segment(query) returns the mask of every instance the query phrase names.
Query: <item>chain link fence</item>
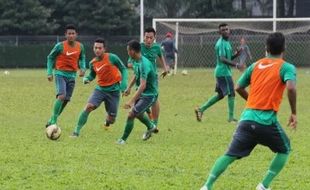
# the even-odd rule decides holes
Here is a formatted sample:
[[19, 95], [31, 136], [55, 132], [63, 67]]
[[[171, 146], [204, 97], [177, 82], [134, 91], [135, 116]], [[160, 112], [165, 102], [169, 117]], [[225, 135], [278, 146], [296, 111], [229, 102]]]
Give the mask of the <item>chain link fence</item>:
[[[202, 67], [207, 68], [215, 66], [215, 52], [214, 47], [216, 42], [220, 36], [218, 33], [218, 25], [224, 21], [204, 21], [206, 22], [196, 21], [191, 22], [185, 21], [183, 23], [181, 18], [177, 22], [163, 21], [155, 21], [153, 26], [156, 28], [157, 36], [157, 42], [160, 42], [164, 39], [167, 32], [173, 32], [175, 38], [177, 38], [176, 44], [179, 52], [177, 57], [178, 67]], [[231, 30], [231, 34], [230, 38], [234, 51], [240, 46], [241, 37], [245, 39], [253, 58], [252, 60], [247, 59], [247, 64], [250, 64], [256, 60], [265, 56], [265, 41], [268, 34], [274, 31], [274, 25], [273, 21], [255, 20], [242, 20], [238, 21], [232, 19], [224, 22], [228, 24]], [[299, 67], [310, 66], [310, 53], [308, 53], [310, 48], [310, 19], [305, 21], [278, 21], [276, 24], [276, 31], [283, 32], [286, 37], [286, 44], [285, 59], [289, 62], [294, 64]]]
[[[64, 36], [0, 36], [0, 68], [42, 68], [46, 67], [46, 60], [47, 56], [55, 44], [61, 41], [65, 40]], [[113, 36], [109, 37], [105, 37], [108, 52], [114, 53], [118, 55], [125, 64], [128, 57], [126, 49], [126, 45], [129, 40], [134, 39], [139, 39], [139, 36]], [[93, 43], [98, 36], [78, 36], [78, 41], [82, 42], [86, 50], [86, 55], [87, 61], [90, 61], [94, 55], [92, 49]]]

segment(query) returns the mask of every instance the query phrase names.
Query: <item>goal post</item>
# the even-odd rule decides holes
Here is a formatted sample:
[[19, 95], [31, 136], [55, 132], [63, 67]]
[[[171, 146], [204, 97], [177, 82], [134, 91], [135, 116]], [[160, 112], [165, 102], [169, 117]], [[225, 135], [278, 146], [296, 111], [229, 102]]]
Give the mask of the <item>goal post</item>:
[[158, 19], [154, 18], [153, 21], [153, 26], [156, 31], [156, 39], [159, 44], [164, 39], [167, 32], [173, 32], [175, 37], [175, 42], [178, 52], [176, 59], [175, 73], [177, 72], [177, 68], [207, 68], [215, 66], [215, 59], [214, 46], [218, 38], [220, 37], [218, 33], [218, 25], [221, 23], [227, 23], [231, 30], [231, 34], [230, 38], [234, 51], [240, 46], [240, 39], [242, 38], [246, 39], [247, 45], [249, 46], [253, 59], [246, 62], [249, 64], [256, 59], [262, 58], [265, 54], [265, 40], [267, 35], [272, 32], [277, 31], [284, 33], [286, 37], [286, 44], [287, 48], [285, 54], [285, 59], [297, 66], [309, 66], [310, 55], [304, 52], [310, 48], [310, 18], [255, 18], [221, 19], [168, 19], [162, 18]]

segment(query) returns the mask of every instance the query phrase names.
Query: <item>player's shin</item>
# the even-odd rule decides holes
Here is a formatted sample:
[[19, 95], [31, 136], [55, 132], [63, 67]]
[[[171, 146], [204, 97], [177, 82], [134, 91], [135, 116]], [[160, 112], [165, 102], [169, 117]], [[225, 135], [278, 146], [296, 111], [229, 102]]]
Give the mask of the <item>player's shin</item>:
[[134, 118], [127, 118], [127, 119], [123, 135], [121, 138], [122, 140], [126, 141], [130, 134], [134, 126]]
[[277, 153], [272, 161], [272, 162], [268, 170], [266, 175], [263, 180], [262, 184], [267, 188], [269, 187], [273, 179], [278, 175], [285, 165], [288, 159], [289, 155], [290, 154], [285, 154]]
[[151, 121], [146, 115], [147, 114], [142, 113], [144, 114], [141, 114], [141, 115], [137, 117], [147, 128], [148, 130], [153, 128], [154, 126], [154, 125]]
[[52, 115], [48, 123], [50, 124], [54, 124], [57, 123], [57, 119], [60, 113], [61, 108], [63, 103], [63, 101], [59, 99], [56, 99], [55, 101]]
[[84, 110], [85, 111], [82, 111], [79, 117], [79, 119], [76, 127], [75, 128], [74, 132], [78, 134], [80, 134], [80, 132], [83, 127], [86, 123], [89, 115], [89, 112], [88, 112]]
[[225, 155], [218, 158], [213, 167], [209, 175], [205, 185], [208, 187], [208, 190], [211, 190], [214, 183], [217, 179], [227, 168], [231, 163], [237, 159], [236, 157], [228, 156], [229, 155]]

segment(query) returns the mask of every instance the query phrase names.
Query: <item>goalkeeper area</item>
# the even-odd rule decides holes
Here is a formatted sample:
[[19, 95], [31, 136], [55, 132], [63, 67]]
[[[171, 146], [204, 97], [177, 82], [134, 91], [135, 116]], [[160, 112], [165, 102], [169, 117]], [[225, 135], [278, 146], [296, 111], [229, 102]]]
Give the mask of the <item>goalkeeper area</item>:
[[[252, 61], [254, 61], [265, 56], [265, 40], [268, 34], [275, 31], [284, 33], [286, 40], [286, 44], [285, 59], [298, 67], [305, 67], [310, 66], [310, 54], [304, 51], [310, 49], [310, 18], [279, 18], [273, 19], [266, 18], [264, 19], [153, 19], [153, 26], [156, 30], [157, 34], [157, 42], [160, 42], [164, 39], [167, 32], [172, 32], [174, 35], [176, 45], [179, 52], [177, 55], [177, 68], [189, 68], [210, 68], [215, 66], [215, 56], [214, 47], [217, 40], [220, 36], [218, 32], [218, 25], [221, 23], [227, 23], [231, 30], [230, 40], [235, 51], [240, 45], [241, 38], [245, 39], [253, 58]], [[251, 64], [252, 62], [248, 60], [246, 64]]]

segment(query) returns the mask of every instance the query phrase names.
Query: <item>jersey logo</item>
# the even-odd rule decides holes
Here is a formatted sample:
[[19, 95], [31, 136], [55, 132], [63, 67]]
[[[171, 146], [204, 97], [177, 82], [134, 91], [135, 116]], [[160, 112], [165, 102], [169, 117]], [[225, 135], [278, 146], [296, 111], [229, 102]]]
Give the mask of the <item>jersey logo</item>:
[[96, 71], [98, 72], [103, 68], [103, 64], [101, 67], [96, 67]]
[[263, 65], [262, 63], [259, 63], [258, 66], [259, 69], [265, 69], [274, 65], [274, 64]]
[[67, 51], [66, 54], [68, 56], [78, 53], [78, 51], [70, 52]]

